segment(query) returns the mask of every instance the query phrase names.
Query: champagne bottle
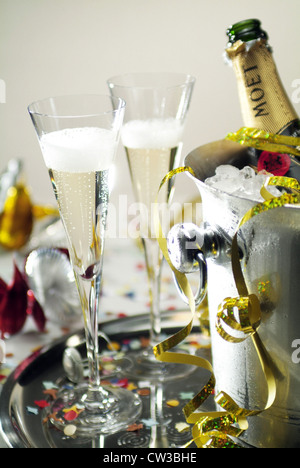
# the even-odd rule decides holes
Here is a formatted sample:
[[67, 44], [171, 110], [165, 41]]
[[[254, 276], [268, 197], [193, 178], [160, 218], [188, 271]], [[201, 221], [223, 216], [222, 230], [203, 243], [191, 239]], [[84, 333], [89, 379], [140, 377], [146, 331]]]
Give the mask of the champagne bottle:
[[[268, 34], [261, 29], [261, 22], [255, 18], [232, 25], [227, 31], [229, 42], [226, 49], [227, 57], [231, 61], [237, 80], [240, 103], [245, 126], [262, 130], [272, 133], [297, 137], [300, 136], [300, 121], [294, 108], [283, 86], [273, 59], [272, 51], [268, 43]], [[251, 149], [249, 152], [250, 164], [254, 166], [259, 170], [266, 170], [274, 175], [292, 177], [300, 181], [300, 160], [295, 156]]]

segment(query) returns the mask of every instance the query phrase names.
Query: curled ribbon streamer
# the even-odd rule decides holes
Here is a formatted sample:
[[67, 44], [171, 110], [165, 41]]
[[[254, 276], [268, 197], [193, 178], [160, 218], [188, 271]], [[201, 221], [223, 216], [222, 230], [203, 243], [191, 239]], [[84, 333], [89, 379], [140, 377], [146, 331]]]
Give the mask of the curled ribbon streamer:
[[[240, 298], [226, 298], [219, 308], [216, 324], [217, 329], [222, 338], [233, 343], [242, 341], [251, 336], [255, 348], [268, 385], [268, 398], [265, 407], [261, 410], [254, 411], [240, 408], [232, 398], [224, 392], [220, 392], [215, 398], [216, 403], [224, 410], [219, 412], [200, 413], [195, 411], [213, 394], [216, 382], [212, 366], [208, 361], [197, 356], [178, 353], [168, 352], [175, 346], [185, 339], [191, 331], [195, 313], [195, 303], [193, 294], [186, 276], [175, 269], [169, 257], [166, 239], [163, 234], [159, 218], [157, 197], [154, 209], [154, 221], [157, 239], [163, 254], [188, 300], [192, 316], [191, 320], [186, 327], [153, 348], [156, 359], [165, 362], [182, 363], [196, 366], [206, 370], [212, 374], [209, 381], [197, 395], [185, 406], [183, 410], [187, 423], [194, 424], [192, 432], [193, 440], [185, 446], [189, 446], [194, 441], [198, 447], [205, 448], [223, 447], [232, 448], [240, 447], [229, 436], [239, 437], [248, 427], [247, 417], [256, 415], [266, 410], [272, 406], [276, 397], [276, 382], [273, 370], [273, 363], [257, 332], [260, 322], [261, 313], [259, 299], [254, 295], [249, 295], [240, 263], [237, 238], [240, 228], [253, 217], [268, 210], [292, 204], [300, 204], [299, 194], [300, 187], [297, 181], [284, 177], [270, 177], [262, 190], [262, 195], [265, 196], [266, 201], [257, 205], [247, 212], [239, 224], [234, 237], [232, 247], [232, 270]], [[274, 198], [267, 190], [267, 185], [276, 185], [292, 189], [293, 194], [285, 194], [278, 198]], [[194, 171], [189, 167], [182, 167], [169, 172], [161, 182], [159, 189], [172, 177], [183, 172], [188, 172], [195, 177]], [[243, 338], [237, 339], [224, 331], [222, 321], [231, 328], [245, 333]], [[233, 308], [238, 308], [239, 320], [237, 321], [233, 314]]]
[[235, 133], [230, 133], [226, 136], [225, 140], [230, 140], [241, 144], [242, 145], [253, 147], [257, 149], [285, 154], [292, 154], [295, 156], [300, 157], [300, 138], [275, 134], [267, 132], [254, 128], [243, 127]]

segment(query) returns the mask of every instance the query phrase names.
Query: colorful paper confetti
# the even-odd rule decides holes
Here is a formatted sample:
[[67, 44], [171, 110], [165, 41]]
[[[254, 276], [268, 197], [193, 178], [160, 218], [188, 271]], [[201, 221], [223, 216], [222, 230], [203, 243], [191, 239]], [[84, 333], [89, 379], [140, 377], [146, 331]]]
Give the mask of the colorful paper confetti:
[[167, 406], [171, 407], [175, 407], [179, 406], [180, 402], [179, 401], [175, 399], [170, 399], [172, 400], [169, 400], [166, 402]]
[[183, 433], [181, 432], [186, 432], [190, 430], [190, 426], [185, 422], [180, 422], [176, 423], [175, 427], [178, 432]]
[[47, 407], [51, 405], [45, 400], [36, 400], [35, 399], [34, 404], [37, 406], [42, 409]]
[[133, 424], [128, 426], [126, 430], [128, 431], [126, 432], [135, 432], [140, 430], [143, 429], [143, 424], [139, 424], [135, 423]]
[[147, 427], [152, 427], [160, 424], [159, 423], [159, 422], [151, 418], [147, 419], [143, 419], [141, 420], [144, 424]]
[[58, 389], [58, 386], [54, 383], [50, 381], [43, 381], [43, 386], [46, 390], [53, 389]]
[[71, 425], [67, 425], [64, 429], [64, 433], [65, 435], [70, 437], [74, 436], [77, 430], [77, 427], [75, 425], [69, 424]]
[[26, 406], [26, 410], [28, 414], [37, 415], [39, 414], [39, 409], [34, 407], [28, 406]]

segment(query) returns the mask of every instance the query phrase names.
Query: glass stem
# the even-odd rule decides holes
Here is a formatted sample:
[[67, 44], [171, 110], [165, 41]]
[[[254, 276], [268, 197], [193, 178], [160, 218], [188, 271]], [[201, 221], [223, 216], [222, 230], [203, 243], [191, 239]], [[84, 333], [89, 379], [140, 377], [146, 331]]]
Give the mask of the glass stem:
[[99, 349], [98, 340], [98, 316], [101, 281], [101, 274], [99, 274], [92, 279], [86, 280], [81, 277], [77, 274], [75, 274], [81, 302], [81, 304], [84, 316], [84, 320], [86, 339], [87, 354], [89, 370], [89, 380], [90, 390], [99, 391], [100, 383], [99, 357], [98, 353]]
[[152, 347], [158, 344], [161, 340], [161, 327], [160, 304], [160, 297], [161, 275], [162, 264], [163, 256], [157, 241], [155, 240], [157, 239], [146, 238], [142, 239], [145, 255], [148, 279], [149, 284], [150, 304], [150, 344]]

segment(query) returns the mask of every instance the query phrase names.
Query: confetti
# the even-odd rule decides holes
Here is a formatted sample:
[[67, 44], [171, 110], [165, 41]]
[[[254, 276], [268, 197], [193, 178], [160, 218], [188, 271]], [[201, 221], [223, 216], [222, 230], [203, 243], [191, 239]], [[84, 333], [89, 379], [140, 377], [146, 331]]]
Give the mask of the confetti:
[[26, 410], [28, 414], [37, 415], [39, 414], [39, 410], [37, 408], [29, 406], [28, 407], [27, 405]]
[[64, 422], [61, 418], [57, 417], [57, 412], [52, 412], [54, 413], [49, 413], [43, 420], [43, 424], [47, 423], [49, 421], [47, 420], [54, 419], [52, 420], [57, 421], [61, 423], [62, 425]]
[[116, 316], [121, 319], [124, 318], [128, 317], [128, 315], [127, 314], [122, 312], [123, 313], [120, 313]]
[[80, 413], [81, 413], [85, 410], [83, 409], [77, 405], [73, 405], [72, 407], [68, 408], [64, 408], [63, 410], [64, 414], [65, 412], [64, 419], [68, 421], [72, 421], [76, 419]]
[[129, 384], [128, 382], [127, 390], [132, 391], [132, 390], [136, 390], [137, 388], [137, 387], [134, 383], [130, 382]]
[[114, 351], [119, 351], [121, 346], [120, 345], [118, 342], [110, 342], [112, 343], [108, 344], [108, 349]]
[[108, 375], [113, 371], [116, 369], [116, 365], [112, 363], [108, 363], [110, 364], [103, 364], [103, 367], [104, 371], [108, 371], [106, 373], [106, 375]]
[[54, 382], [48, 381], [43, 381], [43, 385], [46, 390], [53, 389], [58, 389], [58, 386], [53, 383]]
[[183, 433], [181, 432], [186, 432], [190, 430], [190, 426], [185, 422], [180, 422], [176, 423], [175, 427], [178, 432]]
[[67, 425], [64, 429], [64, 433], [66, 436], [70, 436], [70, 437], [74, 436], [77, 430], [77, 427], [75, 425], [69, 424], [71, 425]]
[[179, 394], [180, 398], [180, 399], [185, 400], [190, 400], [194, 397], [194, 393], [192, 392], [182, 392]]
[[36, 400], [34, 401], [35, 405], [36, 405], [40, 408], [42, 409], [47, 407], [51, 405], [45, 400]]
[[170, 400], [169, 400], [165, 403], [170, 407], [175, 407], [179, 406], [180, 402], [178, 400], [172, 399]]
[[78, 417], [78, 413], [75, 411], [71, 410], [69, 411], [64, 415], [64, 419], [68, 421], [72, 421], [76, 419]]
[[150, 344], [150, 338], [144, 337], [140, 337], [140, 341], [141, 345], [143, 348], [147, 348]]
[[126, 345], [130, 344], [130, 341], [132, 340], [128, 339], [123, 339], [122, 342], [125, 346]]
[[43, 391], [43, 394], [51, 396], [55, 401], [57, 394], [57, 391], [59, 390], [55, 389], [51, 388], [53, 389], [48, 389]]
[[115, 384], [119, 387], [123, 388], [127, 388], [128, 384], [128, 379], [126, 378], [122, 379], [119, 379], [117, 383]]
[[83, 408], [78, 408], [78, 406], [74, 405], [72, 407], [68, 408], [64, 408], [63, 411], [65, 413], [69, 413], [67, 412], [73, 411], [79, 414], [79, 413], [82, 409]]
[[103, 386], [111, 386], [112, 384], [113, 383], [108, 380], [102, 380], [101, 383]]
[[141, 345], [141, 344], [140, 340], [139, 340], [135, 339], [137, 340], [132, 340], [129, 345], [131, 350], [136, 350], [140, 349]]
[[155, 420], [151, 418], [147, 419], [142, 419], [142, 421], [145, 425], [147, 427], [152, 427], [158, 425], [159, 423]]
[[126, 295], [124, 296], [129, 298], [132, 299], [135, 297], [135, 292], [133, 291], [129, 291], [123, 295]]
[[192, 346], [198, 348], [200, 347], [199, 343], [196, 341], [191, 341], [189, 342], [190, 346]]
[[141, 396], [149, 396], [150, 394], [150, 389], [144, 388], [140, 388], [142, 389], [137, 390], [137, 393]]
[[8, 367], [4, 367], [2, 368], [1, 369], [0, 378], [0, 382], [5, 380], [11, 373], [12, 372], [12, 368]]
[[112, 356], [103, 356], [102, 358], [102, 362], [104, 363], [108, 362], [112, 362], [114, 360]]
[[135, 432], [141, 430], [143, 428], [143, 424], [139, 424], [135, 423], [133, 424], [128, 426], [126, 430], [128, 431], [126, 432]]

